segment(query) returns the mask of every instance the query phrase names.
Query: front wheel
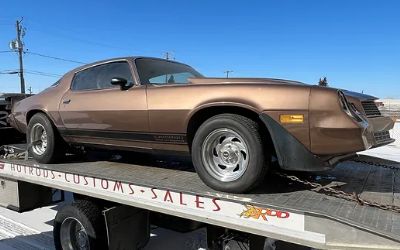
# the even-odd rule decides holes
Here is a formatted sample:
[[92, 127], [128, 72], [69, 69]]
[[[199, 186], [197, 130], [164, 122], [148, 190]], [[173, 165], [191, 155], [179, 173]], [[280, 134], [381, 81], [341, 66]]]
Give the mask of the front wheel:
[[201, 179], [209, 186], [217, 190], [227, 192], [241, 193], [246, 192], [253, 188], [262, 181], [268, 168], [268, 161], [266, 161], [264, 146], [260, 134], [260, 130], [258, 124], [254, 121], [248, 118], [234, 114], [221, 114], [210, 118], [200, 126], [195, 135], [192, 145], [192, 157], [195, 168]]

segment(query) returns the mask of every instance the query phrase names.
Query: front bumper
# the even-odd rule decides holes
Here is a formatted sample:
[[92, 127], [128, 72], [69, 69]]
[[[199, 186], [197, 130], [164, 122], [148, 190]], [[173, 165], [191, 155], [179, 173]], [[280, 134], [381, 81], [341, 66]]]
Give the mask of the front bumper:
[[340, 162], [355, 156], [357, 152], [362, 151], [367, 149], [384, 145], [394, 142], [394, 139], [391, 139], [388, 131], [394, 127], [394, 121], [387, 117], [381, 117], [371, 118], [359, 124], [358, 127], [348, 129], [332, 128], [324, 128], [319, 137], [330, 135], [331, 140], [324, 140], [324, 144], [320, 143], [325, 147], [325, 151], [323, 155], [313, 153], [304, 145], [276, 121], [266, 114], [262, 113], [260, 118], [266, 126], [272, 138], [280, 167], [287, 170], [306, 171], [318, 171], [330, 169]]
[[363, 135], [364, 145], [364, 149], [368, 149], [385, 145], [389, 144], [395, 141], [393, 138], [390, 138], [389, 130], [393, 129], [395, 123], [396, 122], [389, 117], [385, 117], [381, 116], [381, 117], [368, 118], [367, 120], [368, 124], [367, 128], [364, 130]]
[[263, 122], [267, 128], [271, 136], [275, 149], [280, 167], [287, 170], [310, 171], [317, 171], [326, 170], [332, 168], [338, 161], [333, 162], [329, 162], [329, 160], [323, 159], [313, 154], [301, 143], [292, 135], [276, 121], [266, 114], [262, 113], [260, 116], [260, 118]]

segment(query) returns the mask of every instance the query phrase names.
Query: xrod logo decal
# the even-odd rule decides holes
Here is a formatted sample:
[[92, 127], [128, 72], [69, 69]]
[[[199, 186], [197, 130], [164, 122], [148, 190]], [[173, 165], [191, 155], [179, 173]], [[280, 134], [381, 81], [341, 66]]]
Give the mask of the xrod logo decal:
[[262, 219], [260, 220], [268, 221], [268, 217], [275, 217], [280, 219], [284, 219], [289, 218], [290, 215], [289, 212], [285, 212], [283, 211], [270, 209], [266, 208], [262, 208], [250, 205], [245, 205], [245, 209], [243, 211], [239, 216], [247, 219], [250, 218], [258, 220]]

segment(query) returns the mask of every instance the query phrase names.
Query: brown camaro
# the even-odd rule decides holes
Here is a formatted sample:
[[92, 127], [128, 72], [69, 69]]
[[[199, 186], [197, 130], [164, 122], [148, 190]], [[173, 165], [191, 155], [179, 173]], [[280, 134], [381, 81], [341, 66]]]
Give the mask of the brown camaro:
[[71, 70], [52, 86], [40, 93], [16, 103], [9, 118], [14, 127], [27, 134], [29, 151], [38, 162], [53, 163], [65, 152], [66, 145], [85, 145], [133, 150], [157, 150], [190, 153], [197, 172], [206, 184], [218, 190], [233, 192], [244, 192], [254, 187], [262, 180], [272, 160], [277, 160], [281, 168], [289, 170], [311, 171], [327, 169], [356, 152], [393, 142], [388, 133], [395, 123], [389, 118], [381, 115], [374, 102], [374, 97], [332, 88], [313, 86], [293, 81], [274, 79], [248, 78], [206, 78], [186, 64], [154, 58], [138, 57], [127, 57], [98, 62]]

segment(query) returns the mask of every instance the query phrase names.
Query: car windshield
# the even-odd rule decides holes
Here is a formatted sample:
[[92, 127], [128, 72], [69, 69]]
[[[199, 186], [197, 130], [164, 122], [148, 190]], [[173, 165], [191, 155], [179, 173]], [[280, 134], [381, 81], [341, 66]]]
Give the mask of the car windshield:
[[140, 58], [135, 61], [139, 77], [142, 84], [154, 84], [158, 85], [173, 84], [184, 84], [188, 83], [188, 78], [198, 78], [203, 76], [195, 70], [189, 66], [182, 64], [170, 61], [153, 59], [144, 58]]

